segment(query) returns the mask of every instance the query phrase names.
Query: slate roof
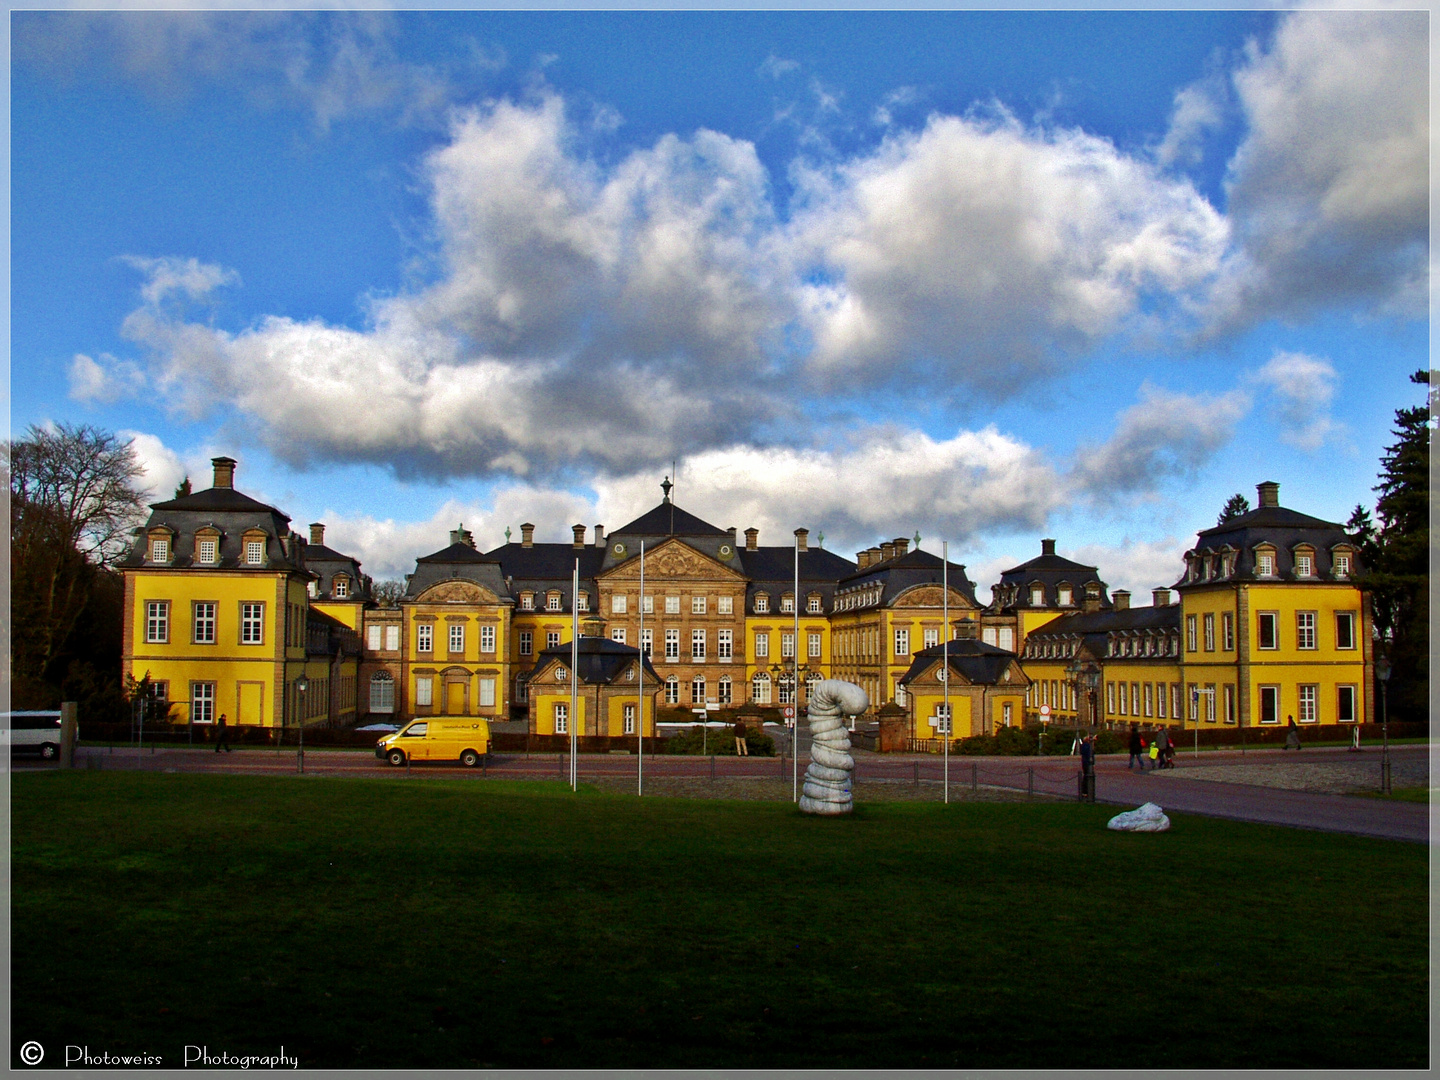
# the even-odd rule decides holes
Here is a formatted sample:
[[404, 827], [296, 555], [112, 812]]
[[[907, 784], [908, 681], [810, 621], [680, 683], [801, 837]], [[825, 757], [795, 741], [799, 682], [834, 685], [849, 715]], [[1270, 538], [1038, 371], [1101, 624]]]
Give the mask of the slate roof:
[[231, 487], [214, 487], [185, 496], [149, 505], [152, 510], [169, 512], [173, 511], [194, 512], [206, 511], [215, 512], [260, 512], [274, 514], [286, 522], [291, 520], [289, 516], [271, 505], [262, 503]]
[[728, 536], [728, 532], [713, 525], [680, 508], [667, 499], [620, 529], [612, 531], [611, 536], [622, 535], [647, 536]]
[[[230, 488], [211, 488], [187, 496], [153, 504], [147, 524], [136, 531], [131, 551], [119, 564], [120, 568], [189, 569], [196, 568], [267, 572], [282, 570], [304, 571], [298, 536], [291, 541], [291, 553], [287, 554], [280, 538], [291, 536], [288, 514]], [[211, 525], [220, 532], [217, 562], [198, 564], [194, 560], [196, 531]], [[172, 530], [171, 559], [162, 564], [148, 563], [148, 531], [162, 526]], [[244, 562], [243, 533], [252, 528], [260, 529], [266, 537], [265, 561], [259, 567]]]
[[[919, 584], [943, 584], [945, 563], [938, 557], [919, 548], [852, 572], [838, 581], [836, 590], [843, 593], [853, 587], [882, 582], [881, 605], [888, 604], [905, 591]], [[967, 578], [964, 565], [950, 562], [948, 576], [950, 586], [958, 590], [972, 603], [978, 607], [979, 603], [974, 592], [975, 584]]]
[[[619, 643], [603, 638], [581, 636], [576, 646], [578, 653], [578, 670], [574, 672], [585, 685], [607, 685], [613, 683], [628, 665], [641, 655], [638, 647]], [[543, 674], [543, 669], [552, 662], [558, 662], [570, 668], [573, 648], [567, 643], [540, 652], [531, 674], [532, 681]], [[658, 692], [663, 682], [647, 657], [644, 661], [645, 685]]]
[[[1340, 524], [1319, 519], [1279, 506], [1264, 506], [1199, 533], [1196, 544], [1187, 555], [1187, 570], [1175, 587], [1183, 587], [1235, 581], [1284, 581], [1306, 583], [1333, 578], [1332, 548], [1342, 544], [1351, 546], [1351, 576], [1362, 569], [1358, 556], [1358, 545]], [[1191, 573], [1189, 560], [1192, 555], [1217, 551], [1227, 547], [1234, 549], [1235, 561], [1231, 576], [1207, 581]], [[1255, 572], [1255, 547], [1268, 543], [1275, 548], [1275, 575], [1260, 578]], [[1306, 543], [1314, 548], [1314, 573], [1309, 577], [1297, 577], [1294, 572], [1294, 547]]]
[[[1081, 639], [1081, 649], [1090, 656], [1099, 659], [1110, 658], [1111, 634], [1142, 634], [1148, 632], [1179, 636], [1181, 621], [1181, 605], [1176, 603], [1157, 607], [1142, 607], [1086, 613], [1073, 613], [1060, 616], [1027, 635], [1025, 648], [1042, 645], [1049, 640], [1069, 640], [1078, 635]], [[1123, 657], [1126, 662], [1149, 660], [1175, 662], [1176, 656], [1167, 653], [1150, 656]]]
[[[948, 666], [972, 685], [995, 685], [1000, 683], [1004, 673], [1017, 659], [1016, 654], [974, 639], [961, 639], [948, 642], [948, 657], [946, 657], [947, 644], [935, 645], [916, 652], [909, 669], [900, 681], [906, 684], [918, 677], [944, 656], [948, 661]], [[1012, 685], [1022, 689], [1027, 682], [1022, 673], [1017, 681], [1012, 678]]]
[[335, 575], [343, 573], [350, 578], [351, 593], [343, 599], [364, 601], [370, 599], [371, 580], [360, 572], [360, 562], [352, 556], [346, 555], [322, 544], [304, 543], [299, 548], [301, 559], [305, 568], [318, 577], [316, 588], [319, 598], [329, 599], [333, 591]]
[[484, 586], [503, 599], [511, 595], [497, 558], [482, 553], [462, 542], [454, 542], [447, 547], [429, 555], [418, 558], [415, 572], [406, 578], [406, 599], [415, 599], [432, 586], [447, 580], [468, 580]]
[[[1098, 576], [1098, 568], [1070, 560], [1054, 553], [1054, 540], [1042, 540], [1042, 554], [1002, 572], [998, 583], [992, 587], [991, 611], [1012, 611], [1019, 608], [1060, 608], [1058, 587], [1064, 583], [1072, 586], [1071, 604], [1078, 607], [1084, 602], [1086, 585], [1092, 582], [1099, 584], [1101, 608], [1110, 608], [1111, 602], [1106, 592], [1106, 585]], [[1043, 589], [1043, 603], [1035, 606], [1031, 601], [1031, 587], [1039, 584]]]

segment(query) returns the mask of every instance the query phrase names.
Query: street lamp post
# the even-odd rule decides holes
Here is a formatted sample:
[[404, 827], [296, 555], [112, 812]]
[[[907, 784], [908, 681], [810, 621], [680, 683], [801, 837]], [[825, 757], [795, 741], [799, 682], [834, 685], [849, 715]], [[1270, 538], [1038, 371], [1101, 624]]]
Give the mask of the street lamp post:
[[299, 714], [297, 718], [299, 726], [299, 745], [297, 755], [297, 772], [304, 773], [304, 741], [305, 719], [305, 696], [308, 690], [308, 680], [303, 673], [296, 681], [295, 685], [299, 698]]
[[1375, 673], [1380, 683], [1382, 699], [1382, 729], [1381, 788], [1382, 792], [1388, 794], [1392, 792], [1391, 777], [1391, 766], [1388, 754], [1388, 714], [1387, 687], [1391, 672], [1391, 666], [1387, 657], [1381, 657], [1375, 663]]

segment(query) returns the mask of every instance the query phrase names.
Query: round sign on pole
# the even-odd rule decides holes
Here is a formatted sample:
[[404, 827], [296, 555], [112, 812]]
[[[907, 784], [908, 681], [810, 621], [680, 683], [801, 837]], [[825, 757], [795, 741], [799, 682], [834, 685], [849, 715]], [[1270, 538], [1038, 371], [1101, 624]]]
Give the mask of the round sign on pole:
[[790, 705], [783, 706], [783, 714], [786, 719], [793, 719], [795, 715], [795, 711], [794, 706]]
[[1042, 704], [1039, 711], [1042, 718], [1048, 718], [1051, 714], [1051, 710], [1049, 704]]

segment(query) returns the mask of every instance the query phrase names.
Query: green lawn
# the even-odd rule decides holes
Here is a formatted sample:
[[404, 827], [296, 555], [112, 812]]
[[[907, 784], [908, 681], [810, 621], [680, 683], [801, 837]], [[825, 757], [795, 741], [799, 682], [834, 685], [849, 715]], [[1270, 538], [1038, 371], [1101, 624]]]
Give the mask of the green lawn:
[[1430, 789], [1426, 786], [1417, 786], [1413, 787], [1394, 787], [1388, 795], [1378, 791], [1372, 791], [1356, 792], [1356, 794], [1370, 798], [1389, 799], [1407, 802], [1428, 803], [1430, 799]]
[[853, 1067], [1418, 1068], [1427, 1065], [1427, 847], [1181, 816], [1166, 835], [1120, 835], [1103, 828], [1114, 808], [1057, 803], [865, 804], [846, 820], [809, 819], [786, 803], [697, 801], [571, 793], [559, 784], [463, 780], [276, 778], [76, 771], [13, 776], [13, 1042], [41, 1041], [49, 1066], [67, 1043], [118, 1052], [159, 1053], [176, 1066], [186, 1043], [237, 1053], [294, 1053], [314, 1067]]

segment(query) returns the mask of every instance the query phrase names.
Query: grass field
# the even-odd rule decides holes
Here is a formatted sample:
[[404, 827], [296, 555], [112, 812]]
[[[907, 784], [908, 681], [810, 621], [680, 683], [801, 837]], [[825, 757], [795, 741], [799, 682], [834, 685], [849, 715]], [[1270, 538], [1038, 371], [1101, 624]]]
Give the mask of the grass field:
[[414, 781], [57, 771], [13, 776], [13, 1044], [38, 1039], [53, 1058], [68, 1043], [117, 1052], [151, 1052], [178, 1066], [186, 1043], [237, 1054], [287, 1052], [313, 1067], [1207, 1067], [1425, 1067], [1428, 1049], [1428, 900], [1426, 847], [1177, 815], [1167, 834], [1122, 836], [1103, 827], [1113, 808], [1057, 803], [869, 803], [841, 821], [804, 817], [788, 804], [573, 794], [559, 784], [433, 779]]

